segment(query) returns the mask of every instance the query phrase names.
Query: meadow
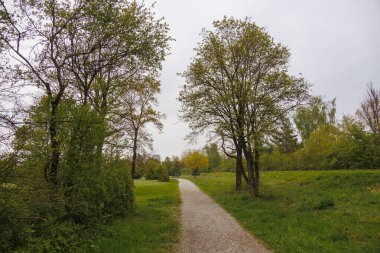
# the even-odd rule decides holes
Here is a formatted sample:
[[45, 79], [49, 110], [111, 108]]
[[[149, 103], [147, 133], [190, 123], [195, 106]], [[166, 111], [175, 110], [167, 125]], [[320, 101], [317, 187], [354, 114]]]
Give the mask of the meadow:
[[179, 242], [179, 237], [180, 223], [179, 219], [180, 209], [180, 199], [177, 180], [173, 180], [164, 183], [151, 180], [135, 180], [136, 211], [134, 216], [124, 219], [120, 219], [107, 226], [104, 227], [105, 232], [89, 245], [85, 251], [91, 250], [92, 252], [113, 253], [125, 253], [129, 252], [138, 253], [149, 253], [154, 252], [161, 253], [174, 252]]
[[340, 253], [376, 253], [380, 252], [380, 170], [338, 170], [334, 171], [286, 171], [262, 172], [261, 196], [253, 200], [245, 189], [239, 193], [234, 190], [235, 177], [234, 173], [204, 173], [195, 179], [189, 176], [185, 177], [191, 180], [210, 196], [235, 218], [246, 229], [251, 232], [270, 249], [277, 253], [301, 252], [306, 253]]

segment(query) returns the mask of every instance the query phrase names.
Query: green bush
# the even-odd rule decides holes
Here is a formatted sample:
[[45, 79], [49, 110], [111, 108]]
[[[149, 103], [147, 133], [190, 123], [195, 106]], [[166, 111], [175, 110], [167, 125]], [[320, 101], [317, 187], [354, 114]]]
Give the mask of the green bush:
[[163, 182], [168, 182], [169, 180], [169, 176], [167, 168], [166, 168], [162, 166], [161, 165], [158, 171], [158, 181]]
[[148, 160], [145, 166], [145, 168], [144, 175], [147, 180], [158, 180], [164, 182], [169, 181], [169, 176], [167, 168], [161, 165], [159, 161], [153, 159], [149, 159], [151, 160]]
[[105, 213], [113, 215], [124, 216], [134, 212], [134, 194], [132, 182], [130, 172], [130, 166], [128, 162], [124, 160], [117, 159], [111, 161], [106, 164], [103, 170], [103, 173], [105, 181], [104, 181], [107, 191], [107, 196], [104, 207]]
[[30, 233], [30, 229], [28, 229], [28, 225], [21, 217], [25, 216], [24, 206], [16, 201], [11, 199], [7, 199], [7, 201], [0, 201], [0, 222], [1, 226], [0, 233], [0, 252], [9, 252], [14, 249], [19, 245], [25, 244]]
[[[47, 144], [47, 134], [42, 125], [26, 125], [19, 128], [16, 134], [14, 142], [14, 148], [17, 152], [17, 161], [6, 174], [2, 173], [2, 163], [0, 163], [0, 252], [76, 252], [82, 239], [81, 235], [94, 228], [100, 223], [108, 222], [116, 216], [125, 216], [131, 214], [134, 210], [134, 199], [133, 186], [129, 172], [130, 166], [128, 162], [117, 157], [98, 154], [104, 137], [105, 122], [92, 109], [86, 106], [76, 106], [70, 101], [63, 104], [60, 113], [61, 119], [70, 123], [60, 124], [58, 138], [62, 144], [57, 187], [53, 187], [46, 180], [44, 175], [51, 150]], [[29, 121], [46, 121], [45, 116], [44, 100], [40, 105], [32, 109]]]

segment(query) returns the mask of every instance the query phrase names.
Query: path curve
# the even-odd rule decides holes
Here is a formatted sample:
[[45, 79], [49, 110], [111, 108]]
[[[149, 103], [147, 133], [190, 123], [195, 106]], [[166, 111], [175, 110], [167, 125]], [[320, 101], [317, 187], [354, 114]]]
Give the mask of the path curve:
[[199, 188], [189, 181], [184, 179], [179, 179], [179, 184], [182, 200], [182, 240], [180, 248], [180, 252], [185, 253], [207, 253], [216, 252], [220, 253], [224, 252], [253, 253], [271, 253], [266, 249], [250, 234], [239, 225], [236, 220], [225, 211], [208, 196], [199, 190]]

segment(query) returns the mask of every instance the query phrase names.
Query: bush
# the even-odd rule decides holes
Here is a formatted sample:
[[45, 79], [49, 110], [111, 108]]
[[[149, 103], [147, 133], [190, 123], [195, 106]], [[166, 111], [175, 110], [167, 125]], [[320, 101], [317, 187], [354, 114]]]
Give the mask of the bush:
[[161, 165], [158, 171], [158, 181], [163, 182], [168, 182], [169, 180], [169, 176], [167, 168], [165, 168], [162, 166]]
[[124, 216], [134, 212], [134, 197], [133, 186], [130, 173], [129, 163], [124, 160], [114, 160], [107, 163], [104, 168], [103, 173], [105, 181], [104, 181], [107, 191], [106, 190], [107, 196], [104, 207], [105, 209], [105, 213], [113, 215]]
[[23, 205], [11, 199], [6, 200], [8, 201], [0, 201], [0, 222], [1, 226], [0, 233], [0, 252], [9, 252], [17, 247], [17, 246], [25, 244], [28, 236], [30, 235], [30, 231], [27, 224], [24, 220], [20, 219], [20, 216], [25, 216], [25, 211]]
[[158, 160], [151, 159], [149, 160], [148, 160], [145, 166], [145, 171], [144, 175], [147, 180], [158, 180], [162, 182], [166, 182], [169, 181], [169, 176], [167, 168], [163, 167]]
[[[106, 222], [116, 216], [125, 216], [134, 212], [134, 197], [128, 162], [118, 158], [99, 155], [99, 151], [104, 135], [104, 121], [89, 107], [83, 106], [64, 111], [70, 115], [63, 119], [70, 119], [69, 123], [61, 124], [58, 137], [62, 144], [57, 187], [53, 187], [46, 180], [44, 173], [50, 152], [47, 142], [46, 134], [41, 127], [26, 125], [18, 129], [14, 142], [14, 148], [17, 152], [17, 163], [12, 164], [11, 170], [4, 170], [0, 160], [0, 252], [75, 252], [83, 239], [81, 235], [89, 231], [99, 224]], [[38, 109], [32, 119], [43, 121], [40, 117], [42, 109]]]

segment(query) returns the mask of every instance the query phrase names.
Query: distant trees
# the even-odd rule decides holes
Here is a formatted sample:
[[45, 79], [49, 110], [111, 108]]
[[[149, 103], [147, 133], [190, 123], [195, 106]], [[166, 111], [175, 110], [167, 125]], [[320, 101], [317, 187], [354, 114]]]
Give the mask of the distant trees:
[[355, 116], [345, 115], [339, 122], [335, 118], [335, 99], [330, 102], [323, 101], [321, 97], [312, 98], [308, 104], [299, 108], [295, 115], [294, 120], [299, 132], [300, 136], [303, 136], [302, 143], [298, 144], [298, 147], [290, 152], [286, 152], [283, 148], [283, 143], [274, 138], [264, 147], [261, 165], [264, 169], [275, 170], [308, 169], [351, 169], [358, 168], [369, 169], [380, 168], [380, 135], [375, 132], [376, 126], [375, 122], [378, 122], [376, 111], [377, 99], [376, 90], [372, 85], [368, 87], [367, 96], [361, 105]]
[[[195, 136], [200, 133], [209, 130], [219, 137], [232, 148], [228, 155], [233, 156], [237, 159], [236, 168], [237, 184], [242, 181], [237, 179], [245, 174], [242, 162], [242, 153], [247, 163], [248, 176], [247, 181], [251, 194], [259, 195], [260, 172], [259, 165], [260, 151], [265, 137], [271, 135], [273, 127], [299, 105], [307, 96], [308, 86], [304, 80], [287, 74], [287, 66], [290, 55], [288, 48], [274, 42], [267, 32], [247, 19], [239, 20], [232, 18], [224, 18], [223, 20], [214, 22], [212, 31], [202, 30], [202, 43], [196, 48], [196, 56], [183, 75], [186, 79], [186, 83], [180, 93], [179, 99], [182, 103], [182, 119], [189, 124]], [[237, 189], [242, 186], [237, 185]]]
[[152, 159], [148, 159], [144, 166], [144, 175], [146, 179], [151, 180], [157, 180], [163, 182], [169, 181], [169, 176], [167, 167], [163, 164], [161, 164], [158, 160]]
[[297, 135], [295, 131], [289, 118], [286, 118], [278, 124], [277, 128], [273, 129], [273, 133], [271, 137], [271, 141], [275, 146], [279, 148], [281, 152], [285, 153], [289, 153], [293, 152], [299, 147]]
[[376, 89], [373, 85], [372, 83], [369, 83], [367, 90], [367, 95], [365, 99], [361, 104], [360, 108], [357, 113], [359, 117], [365, 124], [370, 130], [371, 132], [376, 134], [380, 134], [380, 89]]
[[201, 169], [207, 167], [209, 162], [206, 156], [201, 153], [197, 151], [194, 151], [189, 153], [183, 158], [184, 164], [185, 166], [192, 171], [192, 174], [195, 178], [198, 174], [199, 175]]
[[219, 153], [218, 148], [216, 143], [210, 143], [210, 144], [205, 146], [204, 149], [205, 152], [207, 156], [209, 163], [208, 162], [209, 167], [209, 171], [211, 171], [215, 172], [219, 167], [222, 159]]
[[320, 96], [316, 96], [310, 98], [306, 106], [300, 106], [297, 110], [294, 118], [294, 122], [297, 128], [303, 142], [307, 140], [310, 136], [312, 132], [316, 130], [320, 127], [328, 124], [333, 125], [336, 123], [335, 115], [336, 109], [335, 98], [331, 101], [325, 102]]
[[184, 164], [182, 160], [177, 156], [174, 156], [172, 159], [172, 165], [170, 171], [169, 169], [169, 174], [172, 176], [179, 176], [182, 172], [184, 169]]

